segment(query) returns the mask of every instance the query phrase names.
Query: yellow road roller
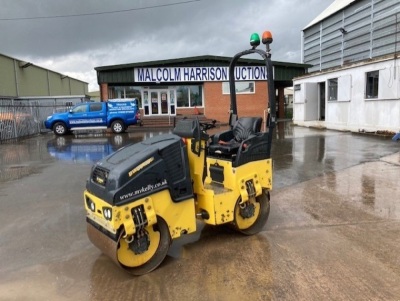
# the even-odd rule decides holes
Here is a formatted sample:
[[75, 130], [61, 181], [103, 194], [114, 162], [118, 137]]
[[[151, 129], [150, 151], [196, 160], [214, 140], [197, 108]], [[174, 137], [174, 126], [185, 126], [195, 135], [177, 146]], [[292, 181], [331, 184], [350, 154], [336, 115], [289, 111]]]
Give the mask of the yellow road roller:
[[[182, 119], [176, 125], [171, 134], [163, 134], [122, 148], [99, 161], [93, 165], [84, 193], [84, 203], [86, 211], [87, 233], [90, 241], [119, 266], [133, 275], [143, 275], [157, 268], [165, 258], [173, 240], [196, 231], [196, 221], [200, 220], [209, 225], [231, 224], [240, 234], [253, 235], [262, 230], [268, 219], [270, 208], [270, 191], [272, 187], [272, 172], [271, 145], [276, 119], [275, 95], [269, 46], [272, 41], [272, 35], [267, 31], [262, 34], [262, 41], [266, 46], [266, 50], [256, 49], [260, 42], [259, 34], [253, 34], [250, 41], [251, 49], [238, 53], [232, 58], [229, 68], [230, 97], [229, 124], [226, 130], [210, 135], [206, 132], [215, 126], [215, 121], [201, 122], [197, 119]], [[269, 116], [266, 121], [266, 130], [262, 130], [263, 119], [259, 116], [241, 117], [237, 113], [235, 79], [234, 69], [240, 57], [257, 53], [263, 58], [268, 77]]]

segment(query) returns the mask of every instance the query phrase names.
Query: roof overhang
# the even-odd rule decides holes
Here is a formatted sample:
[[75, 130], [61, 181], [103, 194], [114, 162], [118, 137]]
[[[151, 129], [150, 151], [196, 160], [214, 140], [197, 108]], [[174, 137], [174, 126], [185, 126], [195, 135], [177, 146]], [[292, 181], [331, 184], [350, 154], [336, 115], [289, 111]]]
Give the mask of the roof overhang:
[[358, 0], [336, 0], [329, 6], [319, 15], [305, 27], [304, 26], [303, 31], [312, 26], [322, 21], [330, 16], [334, 14], [353, 3], [357, 1]]

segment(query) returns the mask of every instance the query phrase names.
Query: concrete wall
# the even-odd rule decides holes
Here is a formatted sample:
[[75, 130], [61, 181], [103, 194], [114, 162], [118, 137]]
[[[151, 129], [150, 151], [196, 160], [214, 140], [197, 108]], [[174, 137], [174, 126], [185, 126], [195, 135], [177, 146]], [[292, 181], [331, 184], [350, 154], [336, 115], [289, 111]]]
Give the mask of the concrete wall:
[[[308, 126], [315, 125], [333, 129], [355, 131], [372, 131], [385, 130], [398, 132], [400, 128], [400, 63], [396, 60], [387, 58], [378, 60], [355, 64], [347, 68], [340, 68], [326, 72], [321, 72], [298, 78], [294, 80], [294, 115], [293, 119], [295, 124]], [[379, 70], [379, 80], [378, 97], [373, 99], [366, 98], [366, 72]], [[307, 118], [312, 111], [320, 109], [318, 83], [325, 83], [325, 120], [320, 122], [314, 114], [314, 118]], [[328, 101], [328, 80], [333, 78], [338, 78], [338, 99], [334, 101]], [[314, 86], [318, 88], [313, 92], [308, 94], [307, 89]], [[301, 88], [296, 91], [296, 86]]]

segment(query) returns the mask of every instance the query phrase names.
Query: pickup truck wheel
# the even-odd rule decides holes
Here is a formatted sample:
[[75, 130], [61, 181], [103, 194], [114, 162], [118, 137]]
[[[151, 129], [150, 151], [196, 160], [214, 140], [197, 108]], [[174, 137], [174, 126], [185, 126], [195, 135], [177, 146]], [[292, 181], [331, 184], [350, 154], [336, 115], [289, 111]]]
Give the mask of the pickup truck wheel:
[[53, 130], [54, 134], [61, 136], [61, 135], [65, 135], [67, 132], [67, 128], [65, 124], [61, 122], [57, 122], [53, 127]]
[[123, 122], [119, 120], [114, 121], [111, 125], [111, 128], [113, 132], [114, 133], [118, 133], [116, 134], [123, 133], [125, 130], [125, 126]]

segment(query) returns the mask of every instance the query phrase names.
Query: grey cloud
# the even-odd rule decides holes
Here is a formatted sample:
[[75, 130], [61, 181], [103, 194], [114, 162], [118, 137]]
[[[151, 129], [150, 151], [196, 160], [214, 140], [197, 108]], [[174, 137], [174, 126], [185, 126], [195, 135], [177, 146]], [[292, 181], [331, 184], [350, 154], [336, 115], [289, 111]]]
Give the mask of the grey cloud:
[[[78, 17], [38, 19], [7, 21], [0, 21], [0, 53], [23, 59], [28, 58], [34, 63], [58, 72], [74, 74], [91, 83], [90, 89], [96, 89], [94, 66], [98, 66], [200, 55], [217, 55], [230, 56], [249, 47], [249, 37], [252, 32], [261, 32], [267, 29], [271, 30], [274, 36], [273, 51], [273, 60], [281, 61], [300, 62], [300, 37], [302, 28], [333, 2], [332, 0], [253, 0], [249, 1], [237, 0], [202, 0], [193, 3], [108, 14], [90, 15]], [[10, 18], [43, 17], [104, 12], [168, 4], [186, 0], [154, 0], [140, 1], [118, 0], [113, 1], [103, 0], [72, 0], [68, 1], [52, 0], [3, 0], [0, 19]]]

